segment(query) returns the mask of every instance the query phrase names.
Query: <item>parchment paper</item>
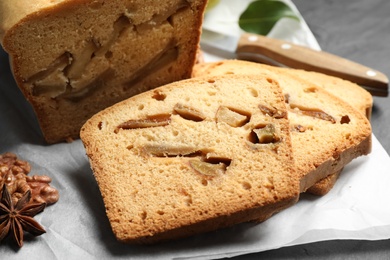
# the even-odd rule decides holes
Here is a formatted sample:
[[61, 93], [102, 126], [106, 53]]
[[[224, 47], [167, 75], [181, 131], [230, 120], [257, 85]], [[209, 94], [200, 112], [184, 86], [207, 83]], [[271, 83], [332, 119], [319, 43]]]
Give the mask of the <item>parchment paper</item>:
[[[156, 259], [212, 259], [233, 256], [311, 242], [338, 239], [351, 239], [374, 240], [390, 238], [390, 208], [388, 204], [390, 196], [390, 157], [373, 135], [373, 151], [369, 156], [358, 158], [348, 165], [330, 193], [322, 197], [303, 195], [296, 205], [276, 215], [262, 224], [245, 223], [230, 228], [175, 241], [152, 246], [134, 246], [122, 244], [116, 241], [112, 233], [98, 188], [92, 173], [81, 141], [51, 145], [45, 145], [37, 122], [30, 106], [25, 100], [15, 84], [10, 71], [6, 54], [0, 49], [0, 153], [13, 152], [21, 158], [30, 162], [32, 166], [31, 174], [48, 174], [53, 180], [52, 185], [60, 191], [60, 200], [35, 217], [45, 228], [48, 233], [36, 238], [26, 236], [24, 247], [18, 250], [10, 244], [0, 244], [0, 259]], [[293, 41], [299, 41], [303, 44], [319, 48], [307, 25], [303, 22], [292, 27], [288, 35], [301, 35]], [[276, 36], [287, 29], [283, 27], [273, 32]], [[222, 1], [223, 4], [245, 1]], [[207, 55], [208, 60], [219, 58]]]

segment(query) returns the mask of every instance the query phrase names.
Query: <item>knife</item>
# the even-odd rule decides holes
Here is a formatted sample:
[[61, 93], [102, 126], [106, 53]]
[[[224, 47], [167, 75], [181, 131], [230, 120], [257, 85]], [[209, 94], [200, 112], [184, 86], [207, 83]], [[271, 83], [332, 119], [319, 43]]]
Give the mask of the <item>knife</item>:
[[377, 96], [388, 97], [388, 79], [386, 75], [376, 70], [338, 56], [323, 51], [319, 51], [286, 41], [271, 38], [257, 34], [245, 33], [237, 37], [223, 34], [209, 30], [203, 29], [201, 37], [201, 48], [204, 50], [222, 57], [231, 59], [234, 58], [259, 62], [277, 66], [287, 67], [319, 72], [351, 81], [362, 86], [373, 95]]

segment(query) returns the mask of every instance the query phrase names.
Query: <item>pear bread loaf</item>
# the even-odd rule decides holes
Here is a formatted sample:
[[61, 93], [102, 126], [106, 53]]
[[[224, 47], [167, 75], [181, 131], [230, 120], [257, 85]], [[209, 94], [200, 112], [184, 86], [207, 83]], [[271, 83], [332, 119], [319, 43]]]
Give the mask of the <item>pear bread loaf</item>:
[[280, 87], [272, 78], [260, 76], [229, 75], [183, 80], [148, 91], [116, 104], [94, 115], [81, 129], [80, 135], [104, 201], [107, 215], [114, 233], [119, 241], [131, 243], [150, 243], [209, 231], [248, 221], [263, 221], [283, 209], [294, 204], [299, 197], [299, 180], [295, 170], [285, 102]]
[[143, 91], [175, 81], [190, 77], [198, 48], [204, 10], [207, 0], [119, 0], [115, 1], [93, 0], [59, 0], [55, 1], [43, 0], [2, 0], [0, 7], [0, 39], [3, 47], [8, 53], [16, 82], [34, 109], [44, 136], [48, 144], [70, 139], [78, 138], [80, 129], [87, 119], [97, 112], [111, 105]]
[[[318, 182], [323, 181], [317, 189], [311, 189], [316, 194], [324, 194], [332, 187], [339, 173], [345, 165], [358, 156], [367, 155], [371, 150], [371, 127], [367, 118], [360, 112], [345, 102], [331, 94], [320, 86], [293, 75], [292, 71], [289, 73], [274, 67], [252, 62], [233, 60], [226, 60], [212, 63], [202, 63], [195, 66], [193, 76], [238, 75], [263, 75], [274, 79], [279, 83], [285, 94], [290, 124], [294, 156], [298, 173], [301, 179], [301, 193], [306, 191]], [[337, 174], [333, 178], [328, 176], [332, 174]]]

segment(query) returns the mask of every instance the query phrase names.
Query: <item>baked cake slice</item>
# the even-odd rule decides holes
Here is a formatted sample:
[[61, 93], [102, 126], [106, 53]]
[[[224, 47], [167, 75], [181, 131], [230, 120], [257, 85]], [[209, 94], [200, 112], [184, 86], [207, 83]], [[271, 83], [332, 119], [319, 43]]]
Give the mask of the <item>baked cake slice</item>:
[[[83, 142], [106, 207], [106, 211], [114, 233], [120, 241], [135, 243], [148, 243], [200, 233], [252, 220], [263, 221], [279, 211], [295, 203], [299, 195], [299, 179], [296, 173], [292, 153], [288, 119], [283, 95], [279, 86], [272, 78], [259, 76], [232, 75], [191, 79], [177, 82], [140, 94], [106, 109], [92, 117], [82, 128], [80, 135]], [[273, 114], [266, 113], [264, 109], [273, 110]]]

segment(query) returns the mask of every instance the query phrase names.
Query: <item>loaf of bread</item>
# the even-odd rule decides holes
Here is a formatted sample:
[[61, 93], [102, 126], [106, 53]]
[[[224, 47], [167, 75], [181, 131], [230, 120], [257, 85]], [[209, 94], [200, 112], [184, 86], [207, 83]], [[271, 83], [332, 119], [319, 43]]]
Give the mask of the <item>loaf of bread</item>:
[[[202, 63], [195, 66], [193, 76], [208, 76], [232, 74], [241, 75], [264, 75], [275, 79], [281, 86], [285, 95], [288, 106], [293, 148], [297, 169], [301, 179], [301, 192], [305, 192], [309, 188], [322, 180], [318, 187], [310, 190], [317, 194], [325, 194], [333, 185], [339, 173], [346, 164], [356, 157], [370, 153], [371, 149], [371, 129], [369, 121], [364, 115], [342, 100], [324, 90], [321, 84], [313, 84], [314, 78], [310, 81], [304, 81], [301, 71], [296, 77], [291, 68], [288, 73], [283, 69], [252, 62], [233, 60], [227, 60], [213, 63]], [[362, 102], [361, 107], [367, 107], [366, 101]], [[335, 176], [327, 178], [330, 174], [336, 174]]]
[[42, 0], [2, 0], [0, 7], [0, 37], [3, 47], [8, 53], [16, 82], [34, 108], [46, 141], [51, 143], [78, 138], [80, 129], [87, 119], [102, 109], [143, 91], [171, 82], [190, 77], [197, 51], [204, 10], [207, 0], [127, 0], [110, 1], [96, 0], [60, 0], [56, 1]]
[[255, 220], [262, 221], [279, 211], [295, 203], [299, 195], [299, 177], [296, 173], [293, 158], [286, 107], [280, 87], [272, 78], [261, 76], [230, 75], [190, 79], [174, 83], [140, 94], [106, 109], [93, 116], [82, 128], [80, 134], [101, 192], [112, 228], [118, 240], [131, 243], [148, 243], [181, 237], [229, 226], [237, 223]]

